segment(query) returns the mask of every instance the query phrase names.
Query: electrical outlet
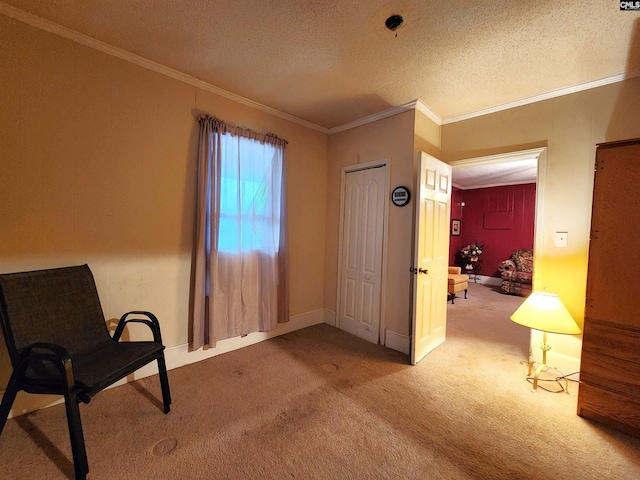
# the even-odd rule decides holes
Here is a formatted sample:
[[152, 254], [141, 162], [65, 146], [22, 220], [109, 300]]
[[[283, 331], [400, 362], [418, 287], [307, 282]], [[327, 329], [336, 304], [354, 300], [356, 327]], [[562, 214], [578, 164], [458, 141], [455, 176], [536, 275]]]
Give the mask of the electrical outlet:
[[555, 242], [555, 246], [560, 247], [567, 247], [568, 245], [568, 232], [556, 232]]

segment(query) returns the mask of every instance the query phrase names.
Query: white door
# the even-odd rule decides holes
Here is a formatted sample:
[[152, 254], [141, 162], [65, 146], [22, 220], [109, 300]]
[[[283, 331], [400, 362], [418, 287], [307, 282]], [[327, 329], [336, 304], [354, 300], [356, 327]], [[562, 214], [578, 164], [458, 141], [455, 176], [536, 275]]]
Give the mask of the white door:
[[367, 340], [373, 343], [379, 343], [380, 335], [383, 233], [384, 229], [384, 213], [386, 197], [386, 165], [346, 173], [344, 178], [341, 249], [340, 282], [338, 301], [338, 327]]
[[449, 227], [452, 167], [421, 151], [419, 164], [415, 230], [414, 244], [413, 289], [412, 333], [411, 346], [411, 362], [413, 366], [432, 350], [445, 341], [446, 335], [447, 291], [449, 247]]

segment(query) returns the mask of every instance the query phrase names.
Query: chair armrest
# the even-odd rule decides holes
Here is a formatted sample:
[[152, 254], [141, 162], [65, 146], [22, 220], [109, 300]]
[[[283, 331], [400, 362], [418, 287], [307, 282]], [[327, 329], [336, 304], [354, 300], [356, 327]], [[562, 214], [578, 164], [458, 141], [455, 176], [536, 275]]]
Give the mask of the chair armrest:
[[29, 364], [35, 361], [46, 361], [51, 363], [59, 370], [61, 377], [65, 380], [67, 388], [71, 388], [75, 383], [72, 362], [70, 356], [65, 348], [57, 344], [38, 342], [28, 345], [20, 350], [17, 363], [15, 369], [21, 375], [25, 372]]
[[448, 269], [448, 274], [461, 274], [461, 267], [455, 266], [449, 266]]
[[[124, 314], [120, 319], [113, 336], [112, 339], [118, 342], [122, 334], [127, 323], [142, 323], [148, 326], [152, 333], [155, 342], [162, 344], [160, 328], [159, 322], [156, 316], [150, 312], [144, 311], [132, 311]], [[142, 315], [148, 318], [134, 318], [128, 319], [128, 315]]]

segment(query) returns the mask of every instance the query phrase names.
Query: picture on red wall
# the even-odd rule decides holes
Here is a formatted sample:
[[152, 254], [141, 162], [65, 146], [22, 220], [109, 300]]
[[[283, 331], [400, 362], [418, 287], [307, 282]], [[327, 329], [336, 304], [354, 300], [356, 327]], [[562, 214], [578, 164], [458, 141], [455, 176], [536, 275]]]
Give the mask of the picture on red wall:
[[461, 220], [457, 219], [452, 219], [451, 230], [451, 235], [454, 236], [460, 236], [461, 232]]

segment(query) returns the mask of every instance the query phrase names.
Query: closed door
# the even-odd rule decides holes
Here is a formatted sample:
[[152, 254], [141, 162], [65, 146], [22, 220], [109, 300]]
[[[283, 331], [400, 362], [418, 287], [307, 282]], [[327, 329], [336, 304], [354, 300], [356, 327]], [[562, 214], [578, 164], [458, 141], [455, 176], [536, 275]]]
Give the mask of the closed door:
[[415, 264], [411, 270], [414, 274], [411, 361], [414, 365], [432, 350], [444, 342], [446, 337], [447, 293], [449, 245], [449, 226], [452, 167], [421, 151], [419, 164], [414, 246], [414, 260]]
[[344, 178], [342, 219], [341, 260], [339, 275], [340, 285], [338, 303], [338, 327], [374, 343], [379, 343], [380, 335], [382, 264], [384, 217], [386, 194], [386, 165], [360, 170], [347, 172]]

